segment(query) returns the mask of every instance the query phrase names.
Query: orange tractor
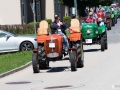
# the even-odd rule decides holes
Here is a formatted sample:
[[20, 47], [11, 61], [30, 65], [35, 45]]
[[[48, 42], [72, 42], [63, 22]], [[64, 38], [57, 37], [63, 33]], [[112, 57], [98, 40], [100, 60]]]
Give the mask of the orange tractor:
[[76, 71], [78, 66], [78, 68], [85, 66], [84, 65], [84, 58], [83, 47], [81, 34], [80, 30], [79, 21], [77, 19], [73, 19], [72, 21], [71, 19], [70, 35], [68, 36], [69, 46], [70, 47], [68, 52], [67, 53], [66, 55], [66, 53], [64, 49], [62, 48], [64, 47], [63, 42], [63, 37], [62, 35], [57, 33], [53, 34], [50, 34], [48, 28], [48, 23], [45, 21], [41, 21], [39, 25], [37, 38], [37, 42], [38, 46], [37, 49], [33, 50], [32, 60], [33, 72], [35, 73], [39, 73], [40, 71], [40, 69], [47, 69], [49, 66], [49, 62], [51, 61], [55, 61], [60, 60], [64, 57], [63, 56], [70, 54], [69, 55], [71, 67], [71, 71]]

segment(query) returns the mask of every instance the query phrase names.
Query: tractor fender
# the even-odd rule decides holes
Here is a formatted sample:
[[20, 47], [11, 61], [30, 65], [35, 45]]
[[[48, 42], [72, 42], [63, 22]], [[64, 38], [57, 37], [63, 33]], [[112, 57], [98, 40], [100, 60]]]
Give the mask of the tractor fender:
[[106, 30], [106, 26], [104, 25], [99, 27], [98, 28], [98, 32], [99, 34], [103, 34]]

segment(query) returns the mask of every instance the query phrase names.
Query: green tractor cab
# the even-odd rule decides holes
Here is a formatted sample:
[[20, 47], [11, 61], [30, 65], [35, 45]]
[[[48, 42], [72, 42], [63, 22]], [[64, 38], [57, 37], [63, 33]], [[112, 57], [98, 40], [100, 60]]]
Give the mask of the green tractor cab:
[[107, 45], [107, 34], [106, 27], [104, 24], [103, 26], [99, 26], [95, 23], [87, 23], [82, 25], [82, 31], [81, 29], [82, 35], [82, 37], [84, 45], [85, 45], [100, 44], [101, 46], [101, 51], [103, 51], [108, 48]]

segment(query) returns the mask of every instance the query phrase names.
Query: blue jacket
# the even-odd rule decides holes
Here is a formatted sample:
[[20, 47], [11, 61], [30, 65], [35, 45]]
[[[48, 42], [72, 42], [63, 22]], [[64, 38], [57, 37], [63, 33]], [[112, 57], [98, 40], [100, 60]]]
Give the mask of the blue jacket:
[[106, 10], [103, 8], [99, 8], [98, 10], [99, 12], [104, 11]]

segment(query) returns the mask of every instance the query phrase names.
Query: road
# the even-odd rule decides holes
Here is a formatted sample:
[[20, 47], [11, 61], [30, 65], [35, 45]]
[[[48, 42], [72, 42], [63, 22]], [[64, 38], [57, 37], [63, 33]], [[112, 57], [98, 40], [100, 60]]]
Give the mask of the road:
[[33, 74], [32, 66], [30, 66], [25, 69], [20, 71], [13, 74], [0, 79], [0, 90], [52, 90], [77, 90], [119, 90], [120, 88], [120, 44], [120, 20], [117, 25], [114, 27], [113, 27], [111, 31], [108, 31], [108, 47], [109, 49], [104, 52], [101, 52], [100, 49], [100, 45], [84, 46], [84, 57], [85, 63], [84, 61], [85, 66], [84, 68], [80, 68], [77, 72], [71, 72], [70, 69], [70, 64], [68, 60], [53, 62], [50, 63], [50, 65], [51, 69], [47, 70], [42, 70], [41, 73], [35, 74]]

